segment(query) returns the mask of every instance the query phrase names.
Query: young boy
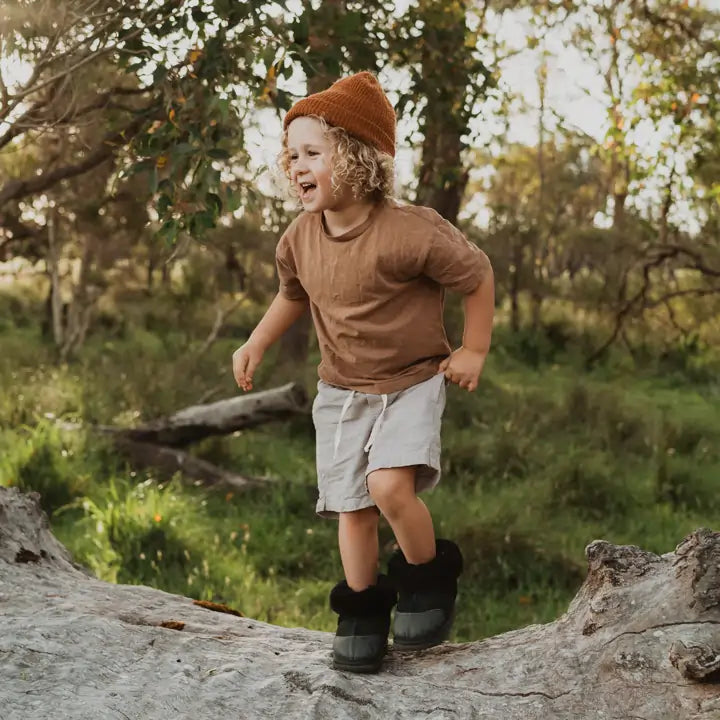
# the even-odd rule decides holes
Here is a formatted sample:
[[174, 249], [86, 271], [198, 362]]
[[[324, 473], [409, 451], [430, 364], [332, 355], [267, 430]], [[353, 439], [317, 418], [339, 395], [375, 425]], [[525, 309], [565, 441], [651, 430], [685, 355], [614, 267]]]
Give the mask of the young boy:
[[[396, 649], [422, 649], [442, 642], [450, 632], [463, 556], [454, 542], [435, 538], [431, 515], [416, 493], [436, 485], [440, 476], [440, 426], [447, 380], [474, 391], [489, 349], [494, 307], [493, 273], [486, 255], [432, 209], [398, 204], [392, 197], [396, 114], [374, 75], [364, 72], [340, 80], [328, 89], [298, 101], [285, 116], [282, 163], [304, 210], [290, 225], [278, 243], [276, 254], [280, 291], [245, 345], [233, 354], [233, 372], [240, 388], [252, 390], [253, 375], [265, 352], [310, 305], [321, 352], [318, 392], [313, 404], [319, 491], [317, 511], [321, 516], [339, 518], [339, 545], [345, 578], [331, 590], [330, 605], [339, 617], [333, 652], [335, 668], [358, 672], [377, 672], [386, 651], [392, 608], [397, 604], [393, 630]], [[465, 327], [462, 346], [451, 354], [443, 324], [444, 288], [464, 293]], [[388, 575], [378, 574], [378, 523], [380, 513], [389, 521], [399, 547], [389, 562]]]

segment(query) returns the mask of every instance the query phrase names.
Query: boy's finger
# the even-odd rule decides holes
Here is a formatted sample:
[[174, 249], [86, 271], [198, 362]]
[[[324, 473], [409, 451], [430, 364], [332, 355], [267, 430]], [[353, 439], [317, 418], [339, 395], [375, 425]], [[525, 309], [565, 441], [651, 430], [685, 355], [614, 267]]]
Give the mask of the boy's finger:
[[447, 368], [449, 364], [450, 358], [451, 357], [448, 357], [441, 362], [438, 369], [438, 373], [444, 373]]
[[235, 365], [235, 378], [238, 385], [242, 385], [244, 383], [246, 374], [246, 369], [248, 362], [248, 357], [242, 354]]
[[247, 382], [251, 384], [252, 382], [255, 370], [257, 368], [258, 362], [248, 359], [247, 365], [245, 371], [245, 375]]

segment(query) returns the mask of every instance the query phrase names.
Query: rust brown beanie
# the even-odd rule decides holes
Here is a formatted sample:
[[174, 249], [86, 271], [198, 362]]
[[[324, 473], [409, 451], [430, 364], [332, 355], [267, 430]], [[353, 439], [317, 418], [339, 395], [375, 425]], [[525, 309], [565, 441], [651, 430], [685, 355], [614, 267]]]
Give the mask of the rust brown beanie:
[[328, 89], [310, 95], [294, 104], [283, 119], [285, 130], [292, 120], [301, 116], [315, 115], [323, 118], [330, 124], [344, 129], [361, 140], [394, 157], [395, 153], [395, 130], [396, 116], [393, 108], [375, 76], [369, 72], [361, 72], [354, 75], [338, 80]]

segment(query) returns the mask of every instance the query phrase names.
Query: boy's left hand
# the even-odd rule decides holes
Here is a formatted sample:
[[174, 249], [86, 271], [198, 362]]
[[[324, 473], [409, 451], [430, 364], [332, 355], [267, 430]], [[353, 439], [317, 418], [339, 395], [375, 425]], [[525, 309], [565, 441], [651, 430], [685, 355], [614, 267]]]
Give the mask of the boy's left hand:
[[483, 369], [487, 353], [473, 351], [461, 346], [439, 364], [439, 372], [444, 373], [446, 378], [452, 382], [458, 384], [461, 388], [466, 389], [470, 392], [474, 391], [477, 387], [479, 377]]

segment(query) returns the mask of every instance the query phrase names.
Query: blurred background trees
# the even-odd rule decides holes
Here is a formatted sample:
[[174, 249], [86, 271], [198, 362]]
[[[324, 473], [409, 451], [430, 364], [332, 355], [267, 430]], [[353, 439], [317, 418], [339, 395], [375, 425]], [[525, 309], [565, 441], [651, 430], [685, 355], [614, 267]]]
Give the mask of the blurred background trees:
[[[388, 2], [355, 3], [342, 0], [325, 3], [186, 1], [128, 3], [39, 1], [5, 3], [1, 18], [0, 205], [2, 258], [44, 262], [50, 280], [46, 322], [64, 359], [78, 347], [92, 322], [90, 310], [108, 289], [119, 262], [142, 272], [148, 292], [168, 279], [173, 264], [204, 247], [230, 282], [228, 292], [242, 292], [259, 251], [271, 265], [273, 240], [294, 211], [260, 167], [269, 157], [253, 158], [246, 134], [272, 128], [265, 150], [279, 149], [278, 120], [296, 96], [325, 88], [341, 75], [369, 67], [381, 74], [401, 117], [399, 144], [406, 151], [398, 192], [408, 200], [432, 206], [488, 246], [499, 272], [499, 306], [508, 312], [510, 328], [539, 328], [550, 314], [590, 313], [599, 332], [592, 359], [617, 339], [633, 345], [659, 324], [673, 341], [690, 334], [707, 343], [717, 302], [720, 262], [718, 243], [718, 78], [718, 13], [701, 2], [446, 2], [423, 0], [402, 9]], [[592, 134], [577, 127], [546, 99], [558, 77], [547, 68], [581, 60], [599, 81], [592, 107], [604, 109], [604, 133]], [[531, 107], [503, 77], [504, 62], [524, 52], [535, 78], [538, 102]], [[283, 358], [293, 366], [306, 358], [308, 323], [284, 340]], [[507, 140], [508, 130], [519, 121], [535, 127], [535, 144]], [[520, 23], [526, 35], [509, 39], [498, 32], [508, 17]], [[269, 241], [260, 249], [247, 234], [249, 220]], [[481, 224], [462, 209], [483, 206]]]

